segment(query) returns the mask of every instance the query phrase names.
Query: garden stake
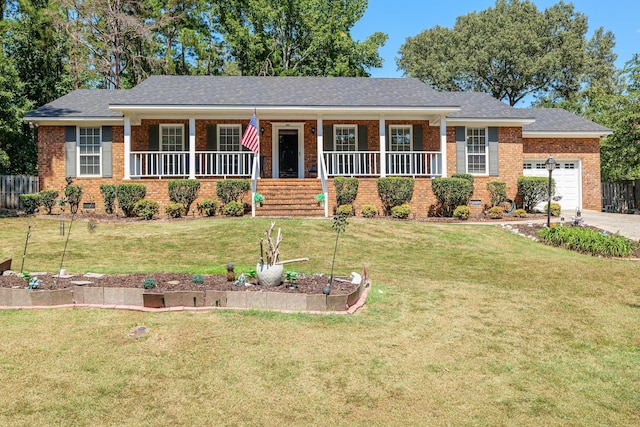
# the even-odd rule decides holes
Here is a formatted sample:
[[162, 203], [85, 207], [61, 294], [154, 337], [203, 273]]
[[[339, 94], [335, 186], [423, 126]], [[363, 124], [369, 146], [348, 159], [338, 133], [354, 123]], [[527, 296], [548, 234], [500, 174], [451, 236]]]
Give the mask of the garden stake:
[[336, 231], [336, 239], [334, 249], [331, 271], [330, 277], [327, 286], [323, 290], [323, 294], [328, 295], [330, 294], [331, 287], [333, 283], [333, 275], [336, 255], [338, 243], [339, 236], [341, 231], [344, 232], [347, 224], [347, 219], [345, 214], [339, 214], [334, 217], [334, 221], [332, 226]]
[[30, 237], [30, 235], [31, 223], [28, 224], [28, 229], [26, 237], [23, 255], [22, 260], [21, 268], [20, 272], [21, 274], [23, 273], [23, 269], [26, 256], [28, 241]]
[[72, 213], [69, 228], [67, 234], [67, 239], [66, 239], [64, 248], [58, 273], [55, 277], [54, 282], [54, 286], [58, 285], [57, 284], [58, 279], [61, 273], [63, 263], [67, 247], [73, 222], [74, 221], [75, 213]]

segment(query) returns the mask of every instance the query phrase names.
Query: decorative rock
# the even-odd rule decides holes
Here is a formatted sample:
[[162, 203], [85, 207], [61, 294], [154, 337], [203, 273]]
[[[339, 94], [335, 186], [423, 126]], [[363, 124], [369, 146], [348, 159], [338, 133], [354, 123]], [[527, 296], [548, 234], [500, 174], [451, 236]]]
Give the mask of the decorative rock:
[[2, 274], [2, 276], [15, 276], [18, 274], [14, 271], [10, 270], [5, 270]]
[[180, 281], [174, 280], [172, 281], [165, 282], [168, 284], [171, 285], [179, 285], [180, 283]]
[[94, 282], [88, 281], [71, 281], [70, 283], [78, 286], [82, 286], [91, 284]]
[[85, 274], [84, 273], [84, 277], [91, 278], [99, 278], [103, 277], [103, 274], [93, 273], [89, 272]]

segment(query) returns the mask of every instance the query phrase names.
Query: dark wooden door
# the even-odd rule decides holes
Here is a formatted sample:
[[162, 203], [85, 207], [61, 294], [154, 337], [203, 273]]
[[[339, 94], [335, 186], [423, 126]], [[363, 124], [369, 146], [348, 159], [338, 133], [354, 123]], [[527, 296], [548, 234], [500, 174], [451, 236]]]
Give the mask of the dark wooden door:
[[279, 136], [279, 178], [298, 178], [298, 136], [296, 130], [295, 134], [291, 133], [281, 133]]

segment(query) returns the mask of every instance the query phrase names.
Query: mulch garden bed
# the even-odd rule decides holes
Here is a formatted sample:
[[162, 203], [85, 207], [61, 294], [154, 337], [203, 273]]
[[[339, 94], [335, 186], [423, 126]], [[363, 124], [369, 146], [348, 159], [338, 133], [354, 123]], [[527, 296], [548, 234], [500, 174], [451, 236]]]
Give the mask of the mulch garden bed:
[[[289, 293], [322, 294], [323, 288], [328, 284], [329, 277], [323, 274], [299, 274], [295, 283], [284, 283], [279, 286], [266, 287], [257, 284], [257, 279], [247, 280], [248, 285], [240, 286], [228, 281], [226, 275], [202, 275], [205, 283], [197, 284], [192, 282], [193, 275], [184, 273], [163, 273], [107, 274], [97, 277], [87, 277], [81, 273], [68, 277], [64, 276], [59, 278], [54, 286], [55, 276], [52, 274], [36, 275], [43, 282], [37, 289], [48, 290], [68, 289], [78, 285], [72, 282], [92, 282], [81, 285], [88, 287], [108, 287], [141, 288], [145, 278], [154, 278], [157, 287], [145, 291], [151, 293], [162, 293], [166, 291], [203, 291], [208, 290], [231, 291], [275, 292]], [[349, 277], [334, 277], [331, 291], [331, 295], [347, 295], [356, 290], [357, 284], [352, 284]], [[26, 281], [16, 275], [2, 275], [0, 279], [0, 287], [9, 288], [24, 288], [28, 285]]]

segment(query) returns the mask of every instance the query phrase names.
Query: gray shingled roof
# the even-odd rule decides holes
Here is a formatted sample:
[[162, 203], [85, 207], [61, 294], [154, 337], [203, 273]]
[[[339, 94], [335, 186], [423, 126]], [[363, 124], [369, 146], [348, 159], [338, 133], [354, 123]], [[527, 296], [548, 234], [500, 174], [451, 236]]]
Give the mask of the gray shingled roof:
[[612, 132], [609, 128], [605, 127], [560, 108], [527, 108], [522, 110], [536, 118], [534, 123], [523, 126], [523, 132], [600, 132], [603, 134], [608, 134]]
[[532, 119], [533, 115], [521, 109], [514, 108], [495, 98], [485, 93], [473, 92], [451, 92], [446, 94], [455, 104], [461, 107], [460, 111], [448, 114], [447, 118], [466, 119]]
[[253, 107], [268, 106], [347, 107], [437, 107], [455, 106], [445, 94], [437, 92], [417, 79], [402, 78], [296, 77], [215, 76], [151, 76], [139, 85], [123, 94], [118, 105], [191, 105], [246, 106]]
[[26, 114], [25, 118], [58, 117], [76, 117], [80, 118], [95, 117], [107, 117], [118, 118], [122, 117], [122, 113], [115, 111], [109, 109], [109, 104], [121, 96], [122, 91], [111, 90], [87, 89], [79, 89], [71, 92], [37, 109]]

